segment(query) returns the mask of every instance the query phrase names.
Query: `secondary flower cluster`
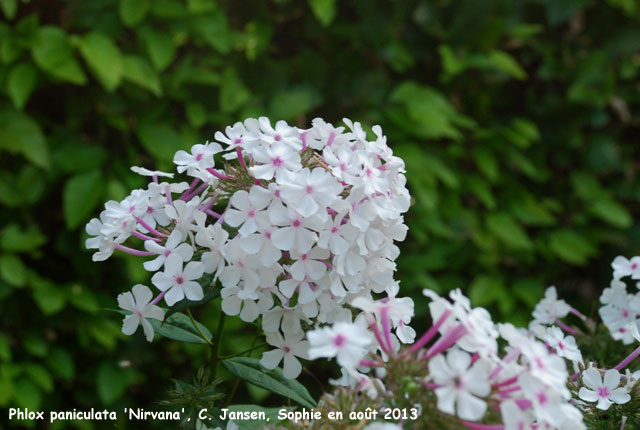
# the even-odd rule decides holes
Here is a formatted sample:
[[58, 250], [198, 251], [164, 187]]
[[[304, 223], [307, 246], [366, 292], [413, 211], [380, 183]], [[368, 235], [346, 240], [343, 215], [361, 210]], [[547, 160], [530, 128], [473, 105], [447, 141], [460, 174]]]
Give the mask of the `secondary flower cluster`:
[[[622, 340], [624, 344], [630, 344], [634, 342], [631, 327], [635, 326], [636, 329], [640, 329], [640, 290], [634, 294], [627, 292], [627, 285], [622, 279], [628, 277], [635, 281], [640, 280], [640, 257], [634, 257], [629, 260], [623, 256], [619, 256], [613, 261], [612, 266], [614, 270], [613, 277], [609, 288], [605, 289], [600, 299], [603, 306], [599, 308], [599, 313], [602, 320], [609, 330], [611, 334], [615, 339]], [[636, 283], [636, 287], [640, 287], [640, 283]]]
[[[87, 248], [96, 249], [94, 261], [106, 260], [117, 250], [148, 258], [143, 268], [154, 273], [150, 281], [159, 292], [154, 299], [150, 288], [140, 285], [119, 297], [120, 307], [132, 313], [124, 319], [123, 332], [132, 334], [140, 321], [148, 340], [153, 339], [153, 328], [146, 319], [163, 319], [162, 310], [156, 305], [163, 299], [169, 307], [184, 300], [197, 301], [204, 299], [202, 277], [208, 274], [221, 283], [222, 310], [229, 315], [239, 315], [243, 321], [252, 322], [261, 317], [267, 340], [275, 349], [264, 354], [262, 364], [272, 369], [284, 360], [284, 375], [294, 379], [302, 369], [297, 357], [307, 358], [308, 345], [304, 338], [304, 328], [319, 323], [351, 322], [356, 300], [369, 300], [373, 293], [388, 293], [392, 302], [398, 289], [393, 277], [398, 249], [394, 242], [404, 240], [407, 230], [402, 214], [409, 208], [410, 198], [405, 185], [404, 162], [393, 155], [379, 126], [372, 127], [375, 138], [369, 141], [361, 125], [345, 119], [346, 129], [315, 118], [310, 129], [302, 130], [280, 121], [273, 125], [265, 117], [243, 121], [214, 134], [216, 142], [194, 145], [190, 152], [179, 150], [174, 158], [178, 173], [191, 177], [191, 182], [167, 182], [174, 174], [133, 167], [134, 172], [153, 178], [146, 189], [135, 190], [121, 202], [109, 201], [100, 216], [87, 224]], [[393, 320], [402, 340], [411, 341], [410, 332], [404, 327], [412, 313]]]
[[[397, 318], [410, 311], [401, 300], [387, 299], [377, 302], [358, 300], [353, 304], [365, 311], [366, 322], [341, 323], [307, 332], [311, 357], [335, 357], [342, 369], [343, 377], [333, 383], [364, 392], [373, 399], [393, 400], [393, 408], [404, 400], [427, 416], [422, 424], [404, 420], [408, 428], [424, 428], [425, 423], [431, 423], [427, 428], [439, 428], [444, 425], [480, 430], [543, 429], [573, 430], [586, 428], [587, 418], [601, 420], [598, 411], [608, 410], [612, 404], [625, 405], [635, 397], [640, 404], [640, 371], [633, 373], [626, 367], [640, 355], [640, 345], [614, 368], [602, 369], [593, 362], [585, 362], [575, 339], [586, 340], [590, 336], [560, 320], [571, 314], [591, 329], [595, 326], [593, 322], [558, 297], [555, 287], [549, 287], [543, 299], [535, 308], [529, 329], [519, 329], [510, 324], [495, 324], [485, 309], [471, 307], [470, 302], [459, 290], [452, 291], [448, 300], [427, 289], [423, 293], [430, 299], [429, 308], [434, 325], [411, 346], [401, 349], [390, 330]], [[632, 341], [640, 342], [640, 337], [635, 318], [625, 326]], [[433, 416], [435, 410], [458, 421], [444, 423]], [[624, 429], [627, 418], [623, 415], [613, 427]], [[600, 300], [610, 304], [611, 289], [607, 289]], [[421, 390], [412, 389], [413, 397], [406, 394], [412, 383], [420, 384]], [[504, 353], [500, 353], [499, 343], [504, 345]], [[613, 281], [619, 283], [618, 270]], [[613, 263], [615, 269], [620, 257]], [[392, 407], [388, 402], [381, 406]]]

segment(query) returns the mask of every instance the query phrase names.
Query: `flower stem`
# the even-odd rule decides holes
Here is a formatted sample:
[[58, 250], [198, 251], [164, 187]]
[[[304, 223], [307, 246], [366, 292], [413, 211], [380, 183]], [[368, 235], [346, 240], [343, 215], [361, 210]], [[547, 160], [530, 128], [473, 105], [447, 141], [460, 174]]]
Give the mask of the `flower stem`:
[[217, 328], [216, 334], [215, 341], [212, 354], [213, 366], [212, 375], [212, 379], [216, 378], [218, 364], [220, 360], [218, 356], [219, 351], [226, 317], [225, 311], [220, 310], [220, 315]]
[[115, 243], [117, 244], [114, 244], [115, 249], [117, 249], [121, 251], [132, 255], [145, 257], [146, 256], [156, 255], [155, 254], [151, 252], [138, 250], [119, 244]]
[[136, 216], [135, 218], [138, 223], [151, 233], [157, 236], [162, 237], [166, 237], [168, 236], [158, 231], [152, 227], [141, 218]]

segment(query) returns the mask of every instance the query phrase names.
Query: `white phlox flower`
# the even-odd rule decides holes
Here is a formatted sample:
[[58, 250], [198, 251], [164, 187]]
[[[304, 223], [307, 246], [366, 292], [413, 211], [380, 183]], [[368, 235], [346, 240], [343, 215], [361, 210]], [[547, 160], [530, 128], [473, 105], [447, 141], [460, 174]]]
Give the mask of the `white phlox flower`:
[[146, 286], [138, 284], [133, 287], [131, 292], [126, 292], [118, 295], [117, 299], [119, 307], [132, 313], [124, 317], [122, 328], [122, 332], [127, 335], [131, 335], [136, 331], [138, 326], [142, 325], [146, 340], [152, 342], [154, 335], [154, 329], [148, 320], [149, 318], [163, 321], [164, 317], [164, 312], [160, 307], [150, 303], [153, 297], [151, 290]]

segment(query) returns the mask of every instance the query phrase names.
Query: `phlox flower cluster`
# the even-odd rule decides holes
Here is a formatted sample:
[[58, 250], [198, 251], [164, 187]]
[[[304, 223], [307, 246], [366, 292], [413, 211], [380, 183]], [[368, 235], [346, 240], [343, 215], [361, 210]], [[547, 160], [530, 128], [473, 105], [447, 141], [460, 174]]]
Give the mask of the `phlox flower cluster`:
[[[555, 287], [551, 286], [535, 308], [529, 329], [517, 328], [511, 324], [495, 324], [485, 309], [471, 306], [469, 299], [458, 290], [452, 291], [447, 299], [427, 289], [423, 293], [430, 299], [429, 308], [433, 324], [416, 342], [406, 348], [399, 348], [397, 327], [395, 335], [389, 329], [399, 325], [393, 320], [410, 311], [393, 298], [378, 302], [358, 300], [353, 303], [365, 312], [364, 321], [344, 322], [307, 332], [311, 357], [335, 357], [342, 370], [343, 377], [333, 383], [349, 386], [374, 398], [398, 398], [392, 387], [398, 387], [395, 381], [410, 377], [421, 384], [427, 393], [412, 399], [422, 411], [437, 410], [446, 415], [457, 417], [460, 426], [476, 430], [585, 429], [584, 414], [628, 403], [637, 392], [640, 371], [633, 373], [627, 366], [640, 355], [640, 345], [613, 369], [599, 368], [595, 362], [585, 362], [576, 338], [586, 339], [589, 335], [561, 320], [571, 314], [592, 329], [596, 324], [559, 298]], [[628, 296], [616, 297], [612, 286], [604, 291], [601, 301], [608, 306], [629, 304]], [[635, 317], [618, 323], [618, 327], [626, 328], [631, 342], [640, 342], [640, 334]], [[616, 269], [623, 257], [614, 260], [614, 284], [620, 281], [615, 276], [632, 273]], [[406, 374], [407, 369], [427, 369], [422, 373]], [[627, 419], [623, 417], [617, 428], [624, 429]], [[617, 329], [612, 331], [613, 338], [620, 339]], [[387, 375], [395, 375], [392, 382]]]
[[[640, 257], [633, 257], [630, 260], [622, 256], [617, 256], [612, 263], [613, 273], [613, 279], [611, 280], [610, 287], [605, 289], [600, 297], [600, 301], [602, 305], [599, 309], [599, 314], [603, 322], [609, 330], [613, 338], [617, 340], [621, 340], [624, 344], [630, 344], [634, 342], [631, 327], [640, 328], [640, 291], [632, 292], [627, 292], [627, 286], [623, 279], [628, 278], [634, 281], [640, 280]], [[640, 287], [640, 283], [636, 283], [636, 287]]]
[[270, 369], [283, 362], [285, 377], [294, 378], [301, 372], [300, 358], [307, 358], [310, 351], [304, 335], [305, 329], [317, 323], [337, 324], [364, 321], [360, 304], [372, 302], [372, 295], [387, 294], [387, 303], [403, 302], [412, 312], [394, 315], [391, 322], [401, 341], [412, 341], [412, 331], [406, 326], [412, 314], [413, 304], [409, 299], [396, 299], [397, 289], [393, 276], [399, 249], [393, 242], [405, 239], [407, 229], [402, 215], [409, 208], [410, 196], [405, 186], [404, 161], [393, 155], [379, 126], [373, 126], [374, 139], [369, 139], [360, 124], [344, 119], [345, 127], [337, 127], [316, 118], [309, 129], [299, 129], [279, 120], [274, 126], [266, 117], [237, 123], [215, 134], [215, 141], [194, 145], [190, 151], [179, 150], [174, 157], [177, 173], [189, 181], [173, 181], [174, 174], [133, 167], [133, 171], [151, 179], [146, 189], [133, 190], [122, 202], [109, 201], [100, 215], [87, 224], [87, 248], [98, 250], [92, 255], [95, 261], [105, 260], [117, 251], [145, 257], [144, 268], [154, 274], [149, 278], [158, 295], [153, 298], [149, 287], [139, 285], [135, 304], [126, 292], [118, 298], [122, 308], [133, 313], [124, 320], [123, 332], [130, 335], [140, 322], [149, 341], [154, 337], [148, 318], [162, 319], [161, 300], [170, 307], [184, 300], [199, 301], [205, 298], [202, 279], [207, 276], [220, 284], [221, 307], [226, 315], [237, 315], [247, 323], [260, 320], [268, 343], [275, 348], [263, 355], [261, 364]]

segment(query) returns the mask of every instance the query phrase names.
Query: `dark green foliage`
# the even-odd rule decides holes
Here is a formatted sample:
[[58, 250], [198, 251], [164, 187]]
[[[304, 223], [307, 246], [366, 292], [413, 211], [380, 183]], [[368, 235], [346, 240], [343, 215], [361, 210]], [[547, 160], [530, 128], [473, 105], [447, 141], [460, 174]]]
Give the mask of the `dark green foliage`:
[[[157, 401], [169, 378], [185, 377], [203, 361], [207, 347], [164, 340], [148, 345], [140, 333], [122, 343], [119, 316], [98, 309], [114, 306], [116, 295], [150, 279], [139, 258], [117, 256], [108, 263], [93, 264], [83, 246], [83, 225], [106, 199], [121, 199], [145, 181], [129, 172], [130, 164], [169, 170], [174, 151], [212, 138], [215, 131], [249, 116], [266, 115], [305, 127], [315, 115], [337, 124], [344, 115], [369, 125], [381, 124], [395, 153], [405, 158], [414, 203], [407, 217], [410, 233], [397, 264], [404, 294], [418, 298], [423, 287], [444, 291], [458, 286], [467, 290], [475, 303], [498, 311], [498, 316], [522, 323], [548, 283], [556, 282], [563, 297], [579, 307], [592, 301], [609, 280], [608, 262], [617, 254], [637, 255], [640, 241], [638, 165], [640, 6], [634, 1], [478, 0], [395, 1], [279, 0], [216, 1], [212, 0], [0, 0], [0, 215], [0, 407], [11, 405], [48, 409], [100, 407], [113, 398], [97, 387], [107, 370], [121, 374], [125, 386], [117, 388], [117, 407], [144, 406]], [[251, 347], [254, 329], [231, 318], [220, 351], [225, 356]], [[211, 305], [196, 317], [215, 334], [218, 310]], [[264, 400], [264, 392], [240, 389], [236, 401], [248, 403]], [[417, 300], [416, 326], [423, 324], [424, 301]], [[314, 396], [320, 387], [307, 381]]]

